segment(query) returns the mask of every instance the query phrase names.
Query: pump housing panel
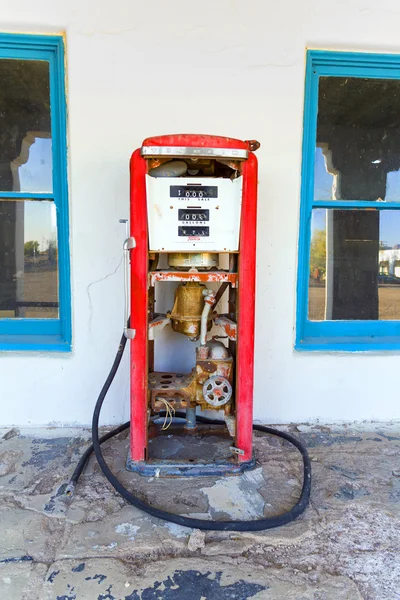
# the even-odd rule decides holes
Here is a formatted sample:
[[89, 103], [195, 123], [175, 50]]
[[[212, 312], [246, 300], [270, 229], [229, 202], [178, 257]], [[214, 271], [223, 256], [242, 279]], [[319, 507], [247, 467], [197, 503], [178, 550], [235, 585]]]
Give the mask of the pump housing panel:
[[239, 250], [240, 215], [242, 199], [242, 176], [235, 179], [205, 177], [199, 178], [170, 177], [156, 178], [146, 174], [147, 206], [150, 251], [159, 252], [177, 251], [184, 252], [192, 251], [221, 252], [235, 252]]

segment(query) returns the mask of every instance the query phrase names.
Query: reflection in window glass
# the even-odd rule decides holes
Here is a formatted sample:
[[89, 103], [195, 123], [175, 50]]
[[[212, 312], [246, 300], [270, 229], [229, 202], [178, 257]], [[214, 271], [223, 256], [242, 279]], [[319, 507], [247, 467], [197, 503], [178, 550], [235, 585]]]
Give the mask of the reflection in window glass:
[[318, 200], [330, 200], [334, 199], [335, 191], [335, 180], [334, 175], [327, 170], [326, 157], [324, 154], [324, 149], [320, 147], [317, 147], [315, 153], [314, 182], [314, 198]]
[[58, 318], [58, 257], [56, 215], [55, 207], [53, 201], [13, 200], [0, 200], [0, 318]]
[[400, 211], [390, 210], [336, 210], [314, 209], [312, 213], [309, 282], [309, 295], [308, 318], [313, 321], [332, 320], [400, 320]]
[[371, 79], [352, 77], [319, 77], [317, 133], [314, 186], [314, 199], [319, 200], [335, 199], [400, 201], [400, 80]]
[[400, 202], [400, 171], [393, 172], [388, 172], [387, 176], [386, 195], [385, 199], [391, 201]]
[[49, 67], [49, 62], [45, 61], [4, 59], [0, 59], [0, 191], [52, 192], [51, 124], [50, 117]]
[[22, 142], [22, 151], [20, 156], [10, 164], [13, 178], [14, 191], [29, 192], [44, 192], [52, 190], [52, 141], [50, 137], [43, 132], [29, 132]]

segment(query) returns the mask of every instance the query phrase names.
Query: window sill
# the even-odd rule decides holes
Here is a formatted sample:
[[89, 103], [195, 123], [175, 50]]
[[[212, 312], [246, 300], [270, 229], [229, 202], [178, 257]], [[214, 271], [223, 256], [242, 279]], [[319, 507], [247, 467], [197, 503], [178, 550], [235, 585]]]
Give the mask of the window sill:
[[295, 346], [295, 350], [301, 352], [305, 351], [326, 352], [338, 352], [342, 353], [353, 352], [381, 352], [400, 351], [400, 336], [360, 336], [358, 337], [352, 336], [350, 337], [339, 337], [335, 338], [311, 337], [305, 338], [296, 342]]
[[0, 351], [29, 351], [36, 352], [40, 351], [51, 352], [71, 352], [71, 343], [65, 340], [59, 335], [0, 335]]

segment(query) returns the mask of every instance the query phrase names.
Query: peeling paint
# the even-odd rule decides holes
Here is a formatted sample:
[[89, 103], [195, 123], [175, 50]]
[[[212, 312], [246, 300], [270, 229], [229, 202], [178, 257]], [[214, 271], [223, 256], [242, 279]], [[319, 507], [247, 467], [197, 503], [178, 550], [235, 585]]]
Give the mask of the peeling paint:
[[265, 501], [257, 489], [263, 481], [262, 469], [258, 468], [253, 471], [246, 472], [241, 477], [220, 479], [212, 487], [202, 488], [199, 490], [207, 496], [209, 503], [209, 509], [213, 517], [216, 518], [226, 515], [233, 519], [250, 519], [259, 517], [263, 512]]
[[59, 570], [52, 572], [47, 579], [48, 582], [53, 583], [55, 578], [60, 572]]
[[[20, 585], [29, 590], [16, 596], [32, 598], [37, 588], [40, 599], [147, 600], [198, 600], [198, 591], [206, 600], [269, 597], [275, 600], [303, 595], [304, 599], [359, 600], [364, 597], [394, 600], [400, 588], [400, 567], [398, 545], [400, 494], [399, 460], [400, 442], [399, 428], [379, 424], [366, 431], [339, 429], [335, 432], [298, 429], [303, 425], [291, 424], [290, 428], [307, 442], [315, 470], [311, 507], [295, 522], [274, 531], [251, 533], [207, 532], [199, 543], [189, 545], [190, 530], [171, 523], [163, 523], [124, 503], [105, 482], [92, 460], [78, 486], [73, 503], [63, 502], [61, 492], [73, 469], [71, 462], [88, 444], [83, 432], [76, 429], [74, 438], [62, 430], [49, 432], [53, 440], [57, 434], [72, 441], [42, 445], [43, 434], [0, 441], [1, 448], [22, 450], [16, 485], [9, 484], [10, 475], [2, 479], [2, 554], [0, 562], [0, 597], [8, 600], [10, 589]], [[256, 455], [263, 465], [238, 477], [197, 479], [163, 478], [150, 480], [126, 472], [124, 462], [127, 440], [118, 438], [107, 444], [107, 459], [112, 469], [150, 503], [173, 512], [201, 519], [256, 518], [281, 512], [296, 503], [301, 483], [301, 460], [296, 452], [274, 438], [256, 434], [254, 438]], [[231, 440], [211, 435], [206, 440], [194, 435], [190, 458], [217, 458], [230, 446]], [[166, 453], [174, 452], [183, 439], [169, 433], [163, 437], [163, 448]], [[248, 584], [271, 586], [252, 596]], [[212, 587], [205, 579], [216, 580], [221, 570], [222, 575], [218, 586]], [[1, 576], [11, 577], [11, 584], [6, 584]], [[377, 430], [384, 431], [386, 437], [378, 436]], [[175, 457], [186, 451], [186, 445]]]
[[215, 324], [223, 328], [223, 329], [230, 340], [235, 341], [237, 337], [237, 324], [230, 319], [224, 316], [218, 316], [215, 320]]
[[70, 460], [68, 457], [68, 450], [75, 448], [80, 445], [80, 439], [69, 437], [60, 437], [56, 438], [34, 438], [32, 441], [32, 454], [30, 459], [22, 463], [22, 468], [28, 465], [38, 467], [45, 467], [49, 462], [59, 458], [66, 458], [69, 466]]
[[25, 555], [24, 556], [18, 557], [14, 557], [2, 559], [0, 560], [0, 564], [16, 563], [25, 562], [30, 562], [34, 560], [33, 556]]
[[107, 580], [107, 576], [102, 574], [96, 574], [92, 577], [89, 576], [85, 577], [85, 579], [86, 581], [91, 580], [97, 580], [97, 583], [100, 585], [106, 578]]
[[189, 536], [192, 530], [189, 528], [170, 522], [165, 522], [163, 526], [163, 527], [167, 529], [171, 534], [179, 539], [181, 539], [185, 538]]
[[125, 522], [127, 523], [122, 523], [116, 526], [115, 527], [115, 532], [119, 534], [124, 536], [128, 536], [130, 540], [134, 540], [135, 538], [136, 533], [140, 530], [140, 526], [133, 525], [130, 523]]
[[154, 271], [150, 273], [150, 284], [153, 286], [155, 282], [161, 281], [184, 282], [201, 282], [205, 283], [209, 282], [213, 283], [226, 282], [230, 282], [234, 288], [237, 284], [237, 273], [219, 272], [203, 272], [183, 271], [179, 272], [171, 271]]
[[331, 446], [335, 444], [348, 444], [362, 441], [362, 437], [350, 435], [351, 436], [339, 435], [331, 435], [327, 433], [315, 434], [310, 434], [306, 433], [299, 436], [303, 442], [305, 442], [308, 448], [315, 448], [322, 445], [327, 446]]
[[254, 597], [260, 592], [269, 589], [269, 585], [262, 585], [242, 580], [224, 586], [221, 581], [222, 575], [222, 570], [213, 574], [210, 572], [203, 573], [196, 570], [176, 570], [172, 575], [161, 581], [155, 581], [152, 586], [140, 590], [136, 589], [130, 595], [125, 597], [125, 600], [200, 600], [208, 599], [229, 600], [235, 599], [246, 600]]

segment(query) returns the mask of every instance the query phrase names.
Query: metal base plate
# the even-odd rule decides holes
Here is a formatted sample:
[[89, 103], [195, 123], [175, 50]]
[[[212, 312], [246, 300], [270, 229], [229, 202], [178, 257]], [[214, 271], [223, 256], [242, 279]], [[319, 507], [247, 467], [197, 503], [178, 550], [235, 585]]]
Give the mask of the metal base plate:
[[226, 427], [198, 424], [195, 430], [184, 430], [184, 421], [178, 425], [175, 423], [165, 431], [162, 431], [160, 426], [151, 426], [149, 430], [148, 461], [132, 461], [129, 455], [126, 464], [126, 469], [148, 477], [171, 477], [175, 476], [186, 477], [213, 476], [238, 475], [255, 467], [255, 460], [239, 462], [237, 456], [230, 449], [233, 443], [232, 438], [228, 435]]
[[162, 460], [158, 461], [133, 461], [128, 457], [126, 465], [127, 470], [135, 472], [147, 477], [177, 477], [175, 476], [186, 477], [213, 476], [238, 475], [255, 467], [255, 459], [241, 463], [225, 463], [217, 461], [211, 464], [201, 463], [192, 464], [188, 462], [184, 462], [180, 463], [173, 461]]

